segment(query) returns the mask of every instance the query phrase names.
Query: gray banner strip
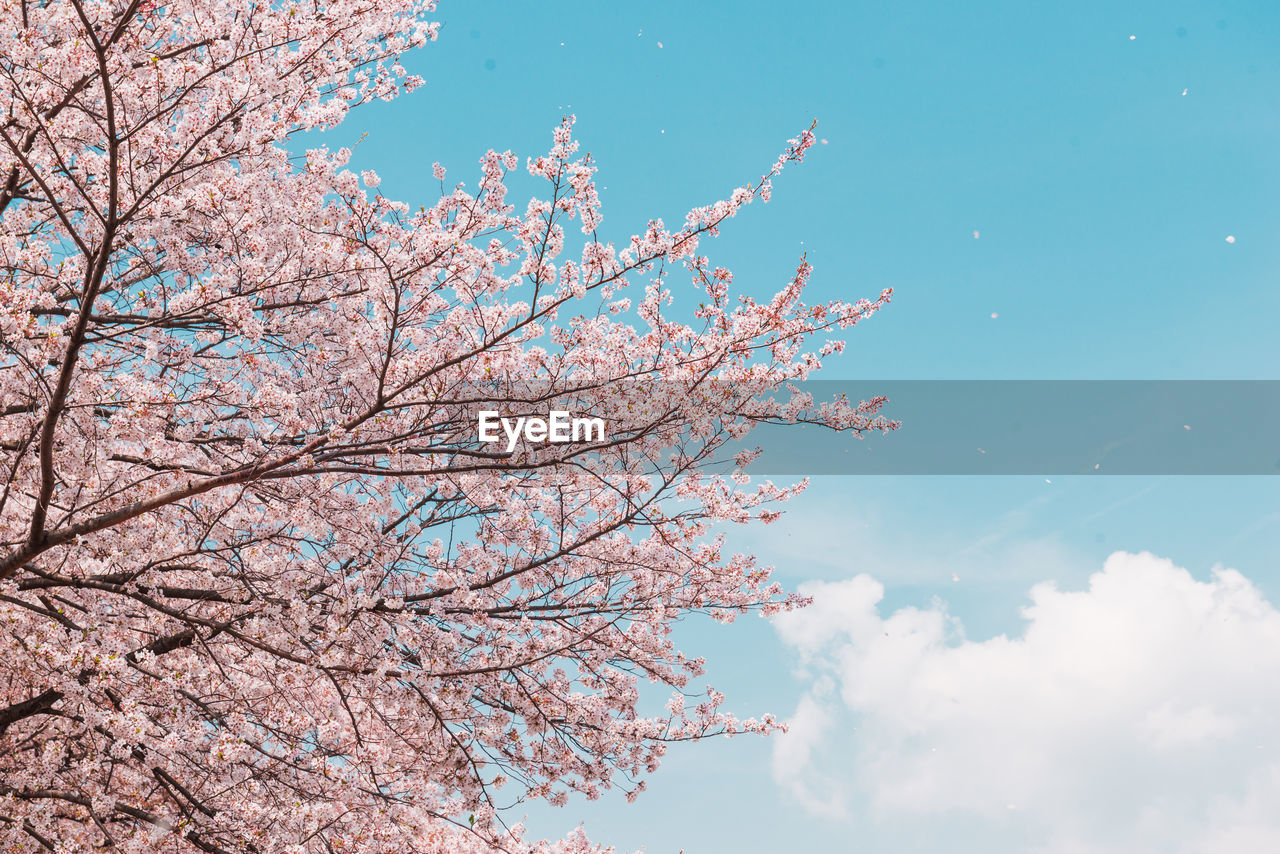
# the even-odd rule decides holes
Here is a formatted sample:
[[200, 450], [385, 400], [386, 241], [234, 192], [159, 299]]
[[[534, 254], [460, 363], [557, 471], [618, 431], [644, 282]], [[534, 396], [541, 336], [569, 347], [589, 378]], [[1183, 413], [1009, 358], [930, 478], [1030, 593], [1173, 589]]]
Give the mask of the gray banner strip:
[[1071, 475], [1280, 475], [1280, 381], [946, 381], [860, 380], [856, 381], [814, 381], [796, 384], [819, 403], [846, 394], [852, 401], [887, 396], [882, 415], [902, 423], [896, 431], [859, 438], [810, 425], [761, 426], [751, 432], [743, 447], [760, 447], [764, 453], [746, 469], [754, 475], [858, 475]]

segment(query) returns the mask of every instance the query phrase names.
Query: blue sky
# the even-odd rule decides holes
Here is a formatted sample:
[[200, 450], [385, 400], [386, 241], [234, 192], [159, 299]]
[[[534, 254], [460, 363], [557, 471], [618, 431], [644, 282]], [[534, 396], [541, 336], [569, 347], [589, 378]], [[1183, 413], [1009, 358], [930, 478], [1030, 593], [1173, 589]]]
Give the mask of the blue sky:
[[[540, 154], [561, 114], [576, 113], [578, 136], [599, 162], [607, 237], [620, 241], [654, 215], [671, 221], [761, 174], [788, 138], [817, 118], [822, 145], [778, 182], [772, 204], [751, 206], [707, 251], [753, 293], [775, 290], [807, 251], [816, 298], [870, 297], [892, 285], [894, 304], [857, 330], [824, 377], [904, 379], [1280, 379], [1274, 324], [1279, 308], [1280, 6], [1266, 2], [726, 2], [445, 2], [440, 41], [405, 62], [428, 83], [409, 97], [356, 111], [332, 141], [350, 142], [366, 131], [354, 164], [380, 172], [383, 192], [419, 205], [438, 190], [429, 165], [440, 160], [454, 179], [474, 181], [476, 161], [488, 147]], [[583, 819], [592, 837], [627, 850], [692, 854], [816, 849], [838, 851], [1072, 852], [1261, 850], [1280, 839], [1265, 806], [1280, 801], [1280, 745], [1254, 744], [1259, 720], [1280, 713], [1280, 695], [1255, 693], [1248, 675], [1278, 664], [1264, 644], [1280, 618], [1262, 598], [1279, 601], [1280, 479], [1213, 477], [836, 477], [820, 479], [775, 528], [732, 531], [733, 542], [773, 562], [788, 585], [811, 584], [830, 606], [812, 619], [830, 630], [817, 639], [752, 618], [730, 627], [682, 626], [689, 647], [709, 655], [711, 679], [739, 712], [797, 715], [804, 731], [785, 740], [733, 739], [676, 750], [635, 805], [613, 798], [530, 814], [535, 832], [556, 836]], [[1074, 681], [1069, 708], [999, 687], [1030, 672], [1068, 679], [1071, 661], [1098, 664]], [[965, 674], [966, 685], [947, 687], [965, 714], [935, 710], [940, 673]], [[1105, 656], [1095, 653], [1100, 614], [1118, 619]], [[1049, 580], [1076, 597], [1040, 592], [1029, 618], [1030, 590]], [[1193, 647], [1157, 640], [1166, 622]], [[934, 619], [949, 627], [943, 641], [929, 635]], [[870, 677], [886, 661], [897, 682]], [[1157, 556], [1106, 561], [1117, 550]], [[955, 760], [930, 766], [938, 748]]]

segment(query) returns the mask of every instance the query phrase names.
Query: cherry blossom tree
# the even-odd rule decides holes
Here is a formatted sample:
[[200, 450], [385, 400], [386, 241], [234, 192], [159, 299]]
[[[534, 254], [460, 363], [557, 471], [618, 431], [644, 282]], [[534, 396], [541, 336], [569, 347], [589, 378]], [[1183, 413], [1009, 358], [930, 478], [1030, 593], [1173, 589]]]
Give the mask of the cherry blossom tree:
[[[774, 177], [813, 143], [812, 129], [796, 137], [763, 177], [669, 227], [656, 220], [618, 247], [603, 238], [592, 158], [580, 154], [569, 117], [556, 128], [550, 151], [523, 164], [542, 190], [520, 209], [507, 201], [520, 162], [511, 152], [485, 154], [474, 190], [461, 183], [418, 211], [381, 194], [376, 174], [347, 169], [351, 151], [289, 148], [299, 131], [335, 128], [353, 107], [416, 87], [397, 58], [437, 37], [426, 0], [5, 0], [0, 15], [0, 680], [0, 847], [13, 852], [583, 852], [593, 849], [581, 832], [554, 843], [531, 843], [508, 807], [617, 788], [634, 797], [671, 742], [778, 727], [772, 716], [742, 721], [723, 711], [721, 694], [695, 684], [704, 663], [674, 647], [672, 623], [692, 611], [722, 619], [797, 606], [750, 556], [729, 553], [713, 525], [771, 520], [800, 487], [753, 483], [741, 472], [752, 453], [725, 451], [761, 422], [806, 422], [857, 432], [887, 428], [879, 404], [773, 397], [844, 346], [832, 338], [889, 300], [804, 304], [807, 264], [768, 302], [732, 294], [732, 275], [700, 254], [700, 244], [751, 201], [768, 198]], [[584, 443], [499, 446], [478, 441], [476, 412], [543, 413], [556, 407], [603, 416], [609, 431]], [[641, 691], [670, 694], [667, 706], [649, 709]]]

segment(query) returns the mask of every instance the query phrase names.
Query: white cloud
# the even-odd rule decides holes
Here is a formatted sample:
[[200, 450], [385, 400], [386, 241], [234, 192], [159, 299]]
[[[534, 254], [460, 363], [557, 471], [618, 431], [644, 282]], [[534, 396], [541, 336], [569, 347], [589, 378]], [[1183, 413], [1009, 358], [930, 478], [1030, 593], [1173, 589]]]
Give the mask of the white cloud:
[[836, 818], [844, 817], [847, 813], [844, 788], [837, 779], [813, 770], [814, 749], [820, 750], [832, 722], [830, 714], [817, 696], [823, 692], [819, 690], [802, 698], [789, 721], [789, 732], [778, 737], [773, 749], [772, 768], [774, 779], [789, 790], [813, 814]]
[[[797, 741], [780, 740], [775, 749], [774, 777], [809, 805], [831, 815], [837, 805], [813, 796], [809, 782], [831, 774], [847, 783], [849, 807], [861, 805], [882, 820], [944, 821], [956, 815], [1022, 830], [1006, 838], [1034, 839], [1045, 854], [1104, 854], [1144, 850], [1209, 853], [1280, 850], [1280, 615], [1245, 577], [1232, 570], [1217, 570], [1207, 582], [1151, 554], [1115, 553], [1080, 592], [1061, 591], [1050, 582], [1032, 587], [1022, 635], [970, 642], [942, 604], [880, 616], [883, 587], [868, 576], [802, 587], [815, 606], [776, 618], [780, 637], [800, 654], [806, 671], [834, 681], [835, 693], [812, 692], [799, 705]], [[1033, 849], [1022, 841], [1006, 850]]]

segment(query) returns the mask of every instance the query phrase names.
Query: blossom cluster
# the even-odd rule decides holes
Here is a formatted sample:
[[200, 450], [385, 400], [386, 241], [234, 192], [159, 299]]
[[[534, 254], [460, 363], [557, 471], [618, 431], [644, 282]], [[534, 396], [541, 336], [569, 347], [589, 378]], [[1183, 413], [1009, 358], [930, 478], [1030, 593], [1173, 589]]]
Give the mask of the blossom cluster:
[[[415, 87], [398, 55], [435, 37], [430, 4], [413, 0], [254, 3], [244, 0], [56, 0], [3, 5], [0, 18], [0, 370], [0, 790], [0, 847], [12, 851], [477, 853], [496, 850], [575, 854], [595, 850], [582, 834], [542, 844], [502, 819], [520, 801], [640, 791], [672, 742], [779, 727], [770, 715], [742, 721], [723, 709], [723, 696], [697, 684], [704, 662], [675, 648], [672, 623], [692, 611], [723, 619], [799, 606], [751, 556], [729, 553], [717, 523], [768, 521], [804, 486], [775, 486], [716, 468], [717, 451], [763, 422], [807, 422], [855, 432], [888, 428], [878, 404], [771, 398], [843, 346], [828, 336], [867, 318], [890, 299], [806, 305], [807, 263], [767, 302], [732, 296], [732, 275], [701, 255], [702, 245], [814, 143], [806, 130], [760, 180], [690, 214], [676, 231], [655, 220], [619, 248], [603, 238], [594, 162], [578, 153], [570, 117], [555, 129], [551, 151], [524, 164], [546, 190], [520, 208], [508, 201], [515, 154], [487, 152], [475, 191], [458, 184], [418, 211], [382, 195], [377, 174], [351, 170], [349, 149], [289, 153], [291, 134], [338, 123], [353, 106]], [[494, 449], [476, 442], [475, 411], [544, 412], [571, 398], [577, 411], [609, 416], [607, 440]], [[642, 714], [642, 692], [671, 693], [666, 710]], [[692, 281], [675, 294], [673, 270]]]

